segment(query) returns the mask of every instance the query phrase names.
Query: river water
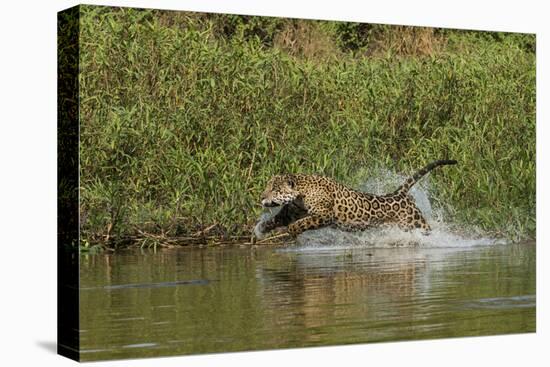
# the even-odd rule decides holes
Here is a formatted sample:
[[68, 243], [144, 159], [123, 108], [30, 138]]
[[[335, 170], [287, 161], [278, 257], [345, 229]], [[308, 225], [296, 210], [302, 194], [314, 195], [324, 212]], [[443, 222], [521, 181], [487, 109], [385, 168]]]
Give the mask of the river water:
[[80, 327], [82, 360], [96, 360], [342, 344], [535, 332], [535, 243], [518, 244], [420, 248], [416, 247], [376, 248], [369, 246], [319, 246], [297, 245], [282, 247], [253, 247], [183, 248], [154, 251], [119, 251], [114, 254], [80, 255]]

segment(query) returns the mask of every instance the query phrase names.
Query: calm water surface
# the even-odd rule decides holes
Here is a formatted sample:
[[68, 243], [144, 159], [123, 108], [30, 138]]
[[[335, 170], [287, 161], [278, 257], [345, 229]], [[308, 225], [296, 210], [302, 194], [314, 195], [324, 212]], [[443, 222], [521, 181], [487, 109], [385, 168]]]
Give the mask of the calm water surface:
[[280, 348], [449, 337], [535, 332], [535, 244], [518, 244], [459, 248], [396, 248], [392, 249], [309, 247], [264, 247], [186, 248], [157, 251], [129, 251], [106, 254], [81, 256], [81, 288], [80, 295], [82, 360], [94, 360]]

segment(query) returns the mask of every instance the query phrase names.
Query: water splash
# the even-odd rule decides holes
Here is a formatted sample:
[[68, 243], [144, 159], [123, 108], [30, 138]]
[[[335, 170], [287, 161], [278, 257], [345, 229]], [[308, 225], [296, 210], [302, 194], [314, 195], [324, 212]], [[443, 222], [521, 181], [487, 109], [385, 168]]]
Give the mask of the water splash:
[[386, 248], [405, 247], [434, 248], [448, 248], [457, 247], [464, 248], [476, 246], [484, 246], [506, 243], [501, 240], [493, 238], [473, 236], [469, 238], [466, 234], [454, 233], [443, 224], [441, 225], [430, 223], [432, 230], [429, 235], [424, 235], [418, 230], [407, 232], [396, 227], [388, 228], [375, 228], [370, 230], [359, 232], [350, 232], [344, 231], [334, 228], [325, 228], [305, 232], [297, 237], [297, 243], [302, 246], [313, 247], [319, 249], [329, 247], [339, 247], [343, 248], [358, 247]]
[[[429, 175], [415, 185], [410, 192], [419, 208], [430, 225], [433, 231], [428, 235], [422, 234], [420, 230], [404, 231], [397, 227], [383, 228], [375, 228], [358, 232], [350, 232], [330, 227], [307, 231], [298, 236], [297, 241], [299, 246], [319, 250], [326, 248], [341, 248], [360, 247], [383, 248], [408, 247], [433, 248], [466, 248], [476, 246], [485, 246], [508, 243], [504, 240], [487, 236], [474, 226], [458, 226], [446, 220], [448, 211], [452, 209], [449, 205], [434, 195]], [[406, 180], [407, 176], [397, 174], [389, 170], [383, 168], [370, 172], [368, 176], [363, 172], [359, 172], [355, 187], [362, 191], [380, 195], [393, 191]], [[261, 230], [263, 223], [277, 214], [278, 210], [271, 210], [262, 214], [255, 230], [256, 235], [264, 236]]]

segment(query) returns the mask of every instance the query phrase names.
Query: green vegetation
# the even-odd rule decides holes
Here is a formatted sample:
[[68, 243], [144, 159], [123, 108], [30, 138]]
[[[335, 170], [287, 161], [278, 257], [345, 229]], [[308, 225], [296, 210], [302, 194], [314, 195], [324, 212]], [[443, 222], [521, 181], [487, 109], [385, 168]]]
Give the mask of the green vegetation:
[[453, 220], [517, 239], [535, 236], [535, 36], [526, 35], [312, 21], [81, 6], [80, 104], [81, 230], [85, 244], [108, 243], [114, 246], [129, 238], [138, 238], [145, 233], [162, 238], [196, 235], [206, 228], [215, 236], [246, 235], [260, 213], [259, 196], [269, 176], [282, 172], [320, 173], [354, 184], [381, 166], [406, 174], [437, 158], [455, 158], [461, 165], [432, 173], [434, 196], [452, 207]]

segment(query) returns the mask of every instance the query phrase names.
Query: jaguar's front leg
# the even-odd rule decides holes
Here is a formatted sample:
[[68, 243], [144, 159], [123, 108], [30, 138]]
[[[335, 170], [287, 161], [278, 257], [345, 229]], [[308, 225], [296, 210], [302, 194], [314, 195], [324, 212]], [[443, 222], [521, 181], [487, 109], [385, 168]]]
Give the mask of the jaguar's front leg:
[[271, 218], [264, 221], [258, 222], [254, 230], [256, 237], [261, 239], [268, 233], [278, 228], [287, 226], [291, 223], [303, 217], [307, 214], [307, 211], [299, 206], [291, 203], [282, 207], [276, 215]]
[[293, 237], [295, 237], [307, 230], [315, 229], [330, 225], [333, 222], [331, 218], [322, 216], [314, 215], [310, 215], [296, 221], [292, 223], [288, 226], [288, 233]]

